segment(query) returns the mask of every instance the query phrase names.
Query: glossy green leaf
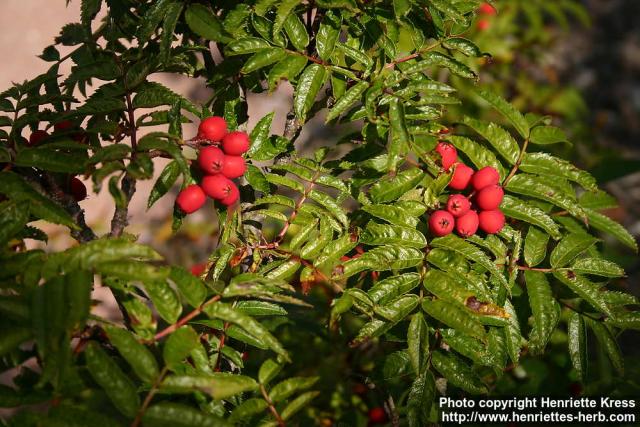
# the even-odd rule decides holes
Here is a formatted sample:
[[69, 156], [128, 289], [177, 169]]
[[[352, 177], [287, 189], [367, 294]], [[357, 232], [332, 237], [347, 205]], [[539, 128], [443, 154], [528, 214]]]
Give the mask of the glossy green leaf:
[[602, 346], [618, 375], [623, 376], [624, 374], [624, 360], [616, 340], [610, 329], [602, 323], [591, 319], [586, 319], [589, 326], [593, 332], [600, 346]]
[[522, 138], [529, 138], [529, 127], [528, 123], [522, 114], [506, 100], [500, 96], [487, 90], [479, 89], [475, 93], [487, 102], [508, 120], [511, 122]]
[[542, 262], [546, 258], [548, 242], [549, 242], [549, 235], [536, 227], [530, 226], [525, 239], [524, 250], [524, 259], [528, 266], [534, 267]]
[[564, 237], [553, 250], [550, 256], [550, 263], [552, 267], [557, 268], [566, 266], [579, 255], [597, 243], [598, 239], [595, 238], [585, 233], [571, 233]]
[[[516, 163], [518, 158], [520, 149], [516, 141], [506, 130], [495, 124], [478, 120], [468, 117], [464, 117], [463, 122], [477, 132], [491, 144], [500, 155], [512, 165]], [[501, 178], [505, 178], [503, 175]]]
[[106, 326], [105, 330], [111, 342], [121, 355], [129, 364], [140, 379], [148, 383], [152, 383], [157, 379], [159, 372], [157, 361], [151, 352], [135, 338], [135, 336], [125, 329], [111, 326]]
[[187, 24], [193, 32], [206, 39], [218, 42], [229, 42], [231, 39], [222, 26], [222, 24], [219, 19], [211, 10], [211, 9], [201, 4], [191, 4], [187, 9], [185, 13], [185, 19]]
[[306, 121], [308, 112], [309, 112], [317, 96], [325, 81], [326, 76], [326, 72], [324, 67], [318, 64], [311, 64], [301, 73], [294, 95], [294, 108], [296, 115], [302, 124]]
[[448, 380], [451, 384], [464, 390], [472, 394], [487, 394], [487, 388], [469, 366], [466, 365], [462, 360], [451, 353], [447, 353], [440, 351], [436, 351], [432, 353], [432, 364], [434, 368]]
[[246, 376], [220, 372], [215, 373], [210, 375], [191, 376], [193, 375], [173, 375], [165, 377], [160, 388], [168, 392], [189, 394], [198, 391], [203, 392], [209, 395], [214, 399], [225, 399], [244, 392], [257, 390], [259, 384], [250, 377]]
[[231, 426], [231, 423], [218, 416], [212, 415], [184, 404], [165, 401], [150, 406], [145, 412], [142, 418], [143, 425], [151, 427], [190, 427], [194, 426], [205, 427], [224, 427]]
[[182, 361], [186, 359], [190, 354], [199, 344], [199, 337], [195, 330], [189, 326], [182, 326], [170, 335], [164, 344], [163, 355], [166, 364], [170, 369], [175, 370]]
[[556, 278], [557, 279], [568, 287], [575, 293], [592, 305], [596, 309], [605, 314], [610, 315], [611, 313], [610, 309], [605, 300], [605, 292], [601, 291], [599, 286], [591, 282], [582, 276], [568, 271], [558, 271], [553, 273]]
[[278, 62], [284, 59], [287, 55], [284, 49], [277, 47], [270, 47], [258, 51], [247, 60], [242, 68], [242, 73], [247, 74]]
[[545, 176], [555, 176], [565, 178], [575, 182], [579, 184], [587, 190], [593, 190], [597, 189], [597, 184], [594, 177], [587, 172], [579, 169], [569, 162], [550, 155], [546, 153], [526, 153], [521, 163], [520, 169], [527, 172]]
[[535, 126], [531, 131], [530, 138], [530, 142], [539, 145], [545, 145], [554, 144], [562, 142], [568, 142], [567, 138], [565, 134], [561, 129], [554, 126]]
[[442, 300], [436, 299], [435, 300], [425, 299], [422, 304], [423, 310], [432, 317], [448, 326], [458, 330], [469, 335], [480, 339], [484, 339], [486, 335], [486, 331], [480, 322], [467, 310], [457, 305], [452, 304]]
[[369, 222], [361, 234], [359, 239], [361, 243], [372, 245], [377, 245], [396, 244], [401, 246], [405, 246], [418, 248], [422, 248], [427, 245], [427, 241], [423, 234], [416, 230], [411, 228], [392, 225], [378, 224], [374, 222]]
[[581, 258], [574, 262], [570, 269], [576, 273], [594, 275], [613, 278], [616, 277], [621, 277], [625, 275], [624, 270], [616, 264], [608, 260], [597, 258]]
[[529, 340], [530, 348], [536, 353], [542, 353], [550, 339], [552, 334], [555, 329], [560, 317], [560, 307], [553, 295], [548, 281], [544, 273], [536, 271], [525, 271], [524, 274], [529, 301], [533, 316], [533, 326]]
[[635, 239], [623, 226], [606, 216], [590, 209], [585, 209], [589, 225], [594, 228], [610, 234], [626, 246], [638, 253], [638, 246]]
[[338, 14], [331, 10], [327, 10], [320, 24], [316, 38], [316, 49], [320, 58], [324, 60], [328, 60], [333, 52], [340, 33], [341, 22], [341, 18]]
[[572, 312], [569, 318], [567, 327], [568, 345], [569, 353], [573, 367], [577, 372], [581, 381], [582, 381], [586, 378], [587, 364], [587, 344], [586, 325], [582, 316], [576, 312]]

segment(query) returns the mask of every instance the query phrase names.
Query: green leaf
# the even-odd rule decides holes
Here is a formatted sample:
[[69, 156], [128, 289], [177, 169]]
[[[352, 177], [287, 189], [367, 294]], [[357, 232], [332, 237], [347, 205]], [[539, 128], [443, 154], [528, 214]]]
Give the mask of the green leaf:
[[51, 146], [54, 144], [48, 144], [38, 147], [21, 149], [15, 158], [14, 163], [18, 166], [31, 167], [54, 172], [62, 172], [75, 174], [82, 173], [85, 169], [85, 163], [87, 159], [86, 152], [66, 152], [66, 150]]
[[176, 285], [180, 293], [192, 307], [200, 307], [206, 296], [206, 291], [205, 286], [199, 278], [182, 268], [173, 266], [171, 269], [169, 277]]
[[[514, 175], [505, 188], [507, 191], [543, 200], [551, 203], [564, 209], [569, 212], [572, 216], [580, 218], [586, 218], [585, 212], [581, 207], [577, 205], [573, 199], [551, 187], [542, 178], [529, 174], [522, 173]], [[545, 229], [542, 224], [538, 224], [533, 223]], [[502, 206], [504, 206], [504, 200]]]
[[400, 172], [396, 175], [392, 177], [387, 176], [377, 181], [369, 190], [369, 194], [374, 203], [384, 203], [396, 200], [403, 195], [415, 187], [424, 178], [424, 173], [418, 168], [411, 168]]
[[452, 143], [457, 149], [465, 154], [477, 169], [487, 166], [491, 166], [498, 170], [500, 176], [506, 176], [506, 172], [504, 168], [493, 152], [484, 146], [468, 138], [461, 136], [453, 135], [448, 138], [448, 141]]
[[335, 47], [340, 51], [346, 56], [358, 63], [363, 65], [366, 70], [372, 67], [374, 63], [373, 59], [363, 52], [348, 45], [340, 42], [335, 43]]
[[409, 390], [409, 394], [407, 400], [409, 427], [428, 425], [431, 415], [431, 410], [436, 394], [436, 389], [435, 380], [433, 374], [430, 370], [427, 370], [415, 378]]
[[247, 37], [235, 40], [226, 45], [226, 50], [230, 56], [236, 55], [240, 55], [258, 52], [271, 47], [270, 43], [263, 39], [255, 37]]
[[638, 253], [638, 246], [635, 239], [623, 226], [604, 215], [591, 209], [585, 209], [589, 225], [592, 227], [610, 234], [626, 246]]
[[506, 194], [500, 207], [506, 216], [521, 220], [540, 227], [555, 239], [559, 239], [562, 235], [559, 226], [554, 222], [552, 218], [543, 211], [537, 207], [529, 204], [519, 199]]
[[[298, 51], [303, 51], [308, 46], [309, 42], [309, 35], [306, 28], [300, 19], [296, 14], [289, 14], [284, 23], [284, 27], [285, 31], [289, 38], [291, 42]], [[275, 32], [275, 26], [274, 29]]]
[[422, 367], [425, 362], [429, 352], [429, 339], [428, 328], [422, 313], [418, 312], [412, 316], [407, 333], [407, 340], [408, 352], [412, 367], [414, 371], [417, 375], [423, 371]]
[[341, 16], [331, 10], [327, 10], [320, 24], [316, 38], [316, 49], [320, 58], [324, 60], [328, 60], [332, 54], [339, 37], [342, 20]]
[[253, 300], [244, 300], [238, 302], [235, 308], [241, 312], [249, 316], [285, 316], [288, 314], [286, 310], [280, 306], [276, 304], [270, 302]]
[[345, 228], [349, 226], [349, 220], [346, 214], [343, 209], [338, 203], [335, 199], [323, 192], [315, 190], [308, 191], [308, 197], [318, 203], [334, 216]]
[[544, 273], [536, 271], [525, 271], [524, 274], [529, 301], [533, 316], [533, 327], [529, 337], [530, 348], [537, 354], [542, 354], [551, 336], [558, 323], [560, 315], [560, 307], [553, 295], [549, 284]]
[[182, 311], [182, 307], [175, 291], [164, 281], [145, 282], [145, 290], [159, 314], [166, 321], [171, 324], [175, 323], [178, 319]]
[[571, 289], [575, 293], [589, 303], [595, 308], [604, 314], [611, 315], [610, 309], [605, 300], [605, 292], [601, 291], [599, 286], [591, 282], [584, 277], [568, 271], [557, 271], [553, 273], [554, 277]]
[[486, 336], [486, 331], [478, 319], [467, 310], [457, 305], [438, 299], [431, 300], [426, 298], [422, 304], [423, 310], [432, 317], [448, 326], [468, 335], [484, 340]]
[[384, 305], [398, 297], [414, 289], [420, 282], [420, 276], [416, 273], [408, 273], [402, 275], [389, 277], [375, 283], [371, 289], [369, 289], [367, 293], [373, 302]]
[[268, 78], [269, 88], [271, 90], [275, 89], [278, 83], [281, 79], [285, 79], [291, 82], [293, 82], [296, 78], [303, 70], [309, 61], [305, 56], [297, 55], [287, 55], [284, 59], [273, 66], [269, 72]]
[[29, 221], [29, 209], [27, 203], [22, 203], [18, 205], [12, 202], [9, 201], [0, 203], [0, 245], [4, 246], [7, 241], [19, 233]]
[[310, 391], [302, 394], [289, 403], [281, 412], [281, 418], [285, 421], [289, 419], [298, 412], [304, 408], [308, 407], [309, 403], [321, 393], [317, 391]]
[[318, 64], [311, 64], [303, 71], [300, 77], [294, 93], [294, 110], [296, 115], [301, 123], [305, 122], [307, 118], [307, 114], [310, 110], [319, 92], [325, 81], [326, 71], [324, 67]]
[[546, 257], [549, 235], [536, 227], [530, 226], [525, 239], [524, 252], [524, 259], [528, 266], [533, 267], [541, 263]]
[[479, 264], [487, 270], [506, 287], [508, 287], [506, 280], [503, 275], [485, 253], [472, 244], [467, 242], [463, 239], [451, 234], [450, 235], [432, 240], [431, 244], [432, 246], [451, 250]]
[[345, 94], [339, 98], [330, 110], [325, 119], [325, 124], [336, 118], [344, 112], [354, 104], [361, 99], [361, 97], [364, 92], [369, 86], [367, 82], [361, 81], [363, 82], [359, 82], [347, 90]]
[[411, 213], [399, 206], [397, 202], [393, 205], [389, 205], [377, 204], [362, 206], [362, 210], [370, 214], [375, 217], [382, 219], [392, 224], [393, 224], [405, 227], [411, 227], [415, 228], [418, 223], [418, 219]]
[[145, 412], [142, 418], [143, 425], [151, 427], [191, 427], [195, 426], [202, 427], [230, 427], [232, 424], [221, 418], [183, 404], [170, 402], [161, 402], [149, 407]]
[[239, 405], [234, 408], [228, 421], [236, 425], [242, 420], [248, 419], [255, 415], [259, 414], [264, 413], [268, 406], [267, 402], [262, 398], [251, 398], [246, 400]]
[[17, 327], [11, 327], [13, 328], [3, 330], [0, 336], [0, 356], [4, 356], [14, 350], [20, 345], [28, 339], [32, 338], [33, 334], [31, 329], [27, 328]]
[[577, 372], [581, 381], [582, 381], [586, 378], [587, 364], [587, 345], [586, 341], [587, 337], [586, 332], [586, 325], [582, 316], [576, 312], [572, 312], [569, 318], [567, 327], [568, 345], [569, 353], [573, 367]]
[[212, 41], [226, 43], [231, 41], [232, 39], [229, 34], [226, 33], [218, 17], [213, 13], [211, 9], [201, 4], [191, 4], [187, 9], [185, 13], [185, 19], [187, 24], [192, 31], [198, 35]]
[[408, 75], [419, 73], [424, 71], [433, 66], [443, 67], [446, 68], [454, 74], [461, 77], [469, 79], [477, 79], [477, 74], [466, 65], [443, 53], [432, 51], [430, 51], [422, 55], [422, 60], [406, 68], [403, 72]]
[[529, 127], [528, 123], [522, 114], [512, 105], [503, 98], [498, 95], [487, 90], [478, 89], [474, 92], [487, 102], [508, 120], [509, 120], [521, 136], [521, 137], [525, 139], [529, 137]]
[[160, 388], [168, 392], [181, 393], [192, 393], [198, 391], [206, 393], [216, 400], [225, 399], [241, 393], [255, 390], [259, 387], [257, 382], [253, 379], [247, 376], [237, 375], [229, 373], [216, 372], [215, 374], [195, 376], [191, 375], [173, 375], [166, 377], [162, 383]]
[[132, 382], [122, 371], [114, 360], [106, 354], [102, 348], [95, 342], [90, 342], [85, 349], [85, 355], [88, 371], [99, 386], [103, 388], [109, 398], [119, 412], [128, 417], [133, 418], [136, 414], [140, 405], [140, 400], [136, 388]]
[[269, 383], [272, 379], [276, 377], [283, 368], [282, 364], [272, 359], [267, 359], [261, 366], [259, 370], [258, 377], [260, 384], [265, 385]]
[[610, 261], [598, 258], [583, 258], [576, 260], [570, 268], [571, 271], [582, 274], [587, 274], [613, 278], [618, 277], [623, 277], [625, 274], [624, 270], [616, 264]]
[[163, 353], [163, 357], [168, 368], [174, 370], [182, 363], [199, 344], [199, 336], [193, 328], [189, 326], [182, 326], [170, 335], [164, 346]]
[[151, 208], [155, 203], [158, 200], [170, 190], [175, 183], [181, 172], [179, 164], [175, 161], [171, 161], [163, 170], [156, 181], [150, 193], [147, 204], [147, 209]]
[[509, 299], [507, 299], [504, 306], [505, 310], [509, 316], [509, 324], [505, 329], [505, 339], [509, 356], [513, 363], [518, 363], [521, 347], [523, 343], [523, 338], [521, 334], [517, 314]]
[[[495, 124], [478, 120], [465, 116], [463, 120], [463, 123], [470, 127], [478, 133], [490, 143], [500, 155], [512, 165], [516, 163], [518, 159], [520, 149], [517, 143], [513, 138], [510, 133], [501, 127]], [[505, 178], [504, 176], [500, 178]]]
[[242, 69], [242, 73], [247, 74], [280, 61], [286, 57], [286, 52], [284, 49], [277, 47], [272, 47], [264, 49], [257, 52], [246, 61]]
[[562, 142], [568, 142], [567, 138], [563, 130], [554, 126], [535, 126], [531, 131], [530, 142], [539, 145], [545, 145], [554, 144]]
[[220, 319], [237, 325], [267, 344], [271, 350], [282, 356], [286, 361], [290, 360], [288, 354], [277, 339], [261, 324], [252, 318], [246, 315], [226, 304], [218, 302], [204, 308], [205, 313], [210, 317]]
[[379, 245], [394, 244], [411, 247], [422, 248], [427, 245], [427, 240], [422, 233], [417, 230], [410, 228], [391, 225], [379, 224], [373, 222], [369, 222], [364, 230], [361, 234], [359, 239], [361, 243], [372, 245]]
[[555, 176], [568, 179], [577, 183], [587, 190], [597, 190], [597, 184], [595, 178], [587, 172], [579, 169], [569, 162], [550, 155], [546, 153], [526, 153], [520, 165], [520, 169], [526, 172], [533, 173], [544, 176]]
[[488, 391], [486, 387], [469, 366], [465, 364], [462, 360], [451, 353], [447, 353], [440, 351], [436, 351], [432, 353], [432, 364], [434, 368], [448, 380], [451, 384], [464, 390], [472, 394], [486, 394]]
[[591, 319], [585, 319], [592, 330], [598, 342], [602, 347], [609, 358], [610, 362], [620, 377], [624, 376], [624, 360], [615, 338], [610, 329], [602, 323]]
[[145, 382], [152, 383], [156, 380], [159, 374], [158, 365], [154, 356], [144, 345], [140, 344], [136, 338], [128, 331], [122, 328], [111, 326], [106, 326], [105, 329], [110, 341], [128, 363], [139, 378]]
[[415, 308], [419, 303], [419, 299], [418, 295], [408, 294], [400, 297], [384, 306], [377, 306], [374, 310], [378, 316], [394, 323], [397, 323], [405, 319]]
[[307, 389], [313, 386], [318, 381], [319, 377], [291, 377], [277, 384], [270, 389], [269, 396], [270, 400], [275, 403], [281, 402], [287, 399], [298, 391]]
[[278, 6], [274, 23], [273, 30], [274, 37], [283, 27], [289, 15], [296, 6], [301, 3], [301, 0], [282, 0]]
[[479, 57], [483, 56], [481, 51], [476, 44], [469, 40], [464, 38], [458, 37], [451, 37], [453, 38], [448, 38], [443, 41], [443, 47], [452, 50], [456, 50], [465, 55], [466, 56], [475, 57]]
[[598, 242], [599, 240], [585, 233], [571, 233], [564, 237], [553, 250], [550, 256], [550, 265], [555, 268], [563, 267], [567, 265], [583, 252], [587, 250]]

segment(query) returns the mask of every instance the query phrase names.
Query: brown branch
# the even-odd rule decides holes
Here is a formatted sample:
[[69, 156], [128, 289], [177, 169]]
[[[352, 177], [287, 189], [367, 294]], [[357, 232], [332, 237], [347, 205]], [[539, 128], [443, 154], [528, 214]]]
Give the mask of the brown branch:
[[506, 187], [509, 182], [518, 170], [520, 166], [526, 152], [529, 142], [529, 138], [525, 139], [517, 160], [515, 164], [508, 175], [504, 180], [502, 184], [503, 187]]
[[269, 397], [264, 385], [260, 384], [260, 390], [262, 394], [263, 397], [269, 406], [269, 409], [276, 419], [279, 426], [280, 427], [286, 427], [285, 421], [282, 418], [275, 407], [273, 403]]
[[396, 59], [389, 63], [384, 66], [384, 68], [394, 68], [396, 64], [402, 63], [416, 58], [422, 54], [427, 52], [440, 46], [446, 39], [445, 40], [441, 40], [433, 44], [426, 47], [406, 56]]
[[168, 369], [165, 365], [161, 371], [146, 396], [134, 420], [131, 425], [131, 427], [136, 427], [140, 425], [143, 416], [145, 412], [152, 400], [156, 393], [158, 388], [164, 377], [168, 371]]
[[156, 334], [151, 342], [157, 341], [170, 334], [174, 332], [178, 329], [186, 324], [191, 320], [199, 315], [203, 312], [204, 308], [211, 304], [220, 300], [222, 296], [216, 295], [186, 315], [176, 323], [166, 328], [160, 332]]
[[299, 210], [302, 206], [306, 200], [309, 194], [315, 185], [315, 181], [318, 177], [318, 172], [316, 172], [309, 185], [299, 199], [296, 204], [291, 214], [283, 226], [283, 227], [275, 239], [275, 243], [280, 243], [284, 238], [291, 224], [295, 219], [297, 215]]

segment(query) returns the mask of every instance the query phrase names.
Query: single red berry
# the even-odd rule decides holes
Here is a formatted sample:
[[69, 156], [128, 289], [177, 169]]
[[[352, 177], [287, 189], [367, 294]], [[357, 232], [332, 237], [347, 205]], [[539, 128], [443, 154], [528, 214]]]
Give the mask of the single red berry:
[[206, 173], [211, 175], [220, 173], [223, 168], [223, 164], [225, 156], [222, 150], [216, 147], [210, 146], [201, 149], [198, 156], [198, 163], [202, 171]]
[[222, 168], [222, 174], [228, 178], [232, 179], [237, 178], [243, 176], [246, 171], [246, 167], [245, 160], [240, 156], [233, 156], [225, 155], [224, 158]]
[[234, 204], [239, 199], [240, 195], [238, 187], [232, 182], [229, 193], [226, 197], [220, 200], [220, 204], [221, 203], [226, 206], [230, 206]]
[[235, 187], [235, 184], [230, 180], [221, 174], [214, 175], [209, 175], [204, 177], [201, 184], [205, 194], [212, 198], [219, 200], [226, 198], [231, 192], [232, 187]]
[[452, 178], [448, 186], [453, 189], [458, 190], [464, 190], [468, 186], [470, 181], [474, 175], [474, 170], [470, 167], [462, 163], [456, 163]]
[[505, 218], [503, 213], [498, 209], [492, 210], [481, 211], [479, 215], [479, 225], [482, 230], [489, 234], [493, 234], [497, 233], [502, 230], [505, 223]]
[[455, 225], [455, 221], [453, 216], [448, 212], [444, 210], [439, 210], [432, 213], [429, 219], [429, 228], [434, 235], [438, 237], [443, 236], [450, 234], [453, 230]]
[[75, 126], [74, 125], [71, 121], [67, 120], [62, 121], [54, 124], [54, 131], [59, 132], [61, 132], [66, 131], [71, 129]]
[[198, 137], [205, 139], [210, 141], [217, 142], [221, 141], [227, 132], [227, 124], [223, 117], [216, 116], [212, 116], [214, 117], [209, 117], [201, 121], [198, 130]]
[[206, 197], [204, 192], [202, 188], [196, 184], [192, 184], [187, 187], [180, 192], [176, 199], [176, 203], [183, 212], [187, 214], [193, 213], [202, 207], [206, 201]]
[[475, 173], [471, 179], [471, 183], [474, 189], [478, 191], [488, 186], [498, 184], [500, 180], [500, 176], [497, 170], [490, 166], [486, 166]]
[[87, 198], [87, 190], [85, 184], [81, 180], [76, 177], [72, 177], [70, 183], [70, 187], [71, 193], [73, 197], [76, 201], [81, 201]]
[[50, 135], [45, 131], [43, 130], [36, 130], [31, 134], [27, 143], [27, 146], [34, 146], [38, 145], [45, 139]]
[[198, 277], [202, 275], [205, 271], [207, 267], [207, 263], [199, 263], [194, 265], [193, 265], [190, 270], [191, 274]]
[[492, 210], [497, 209], [500, 205], [503, 199], [504, 191], [501, 186], [497, 185], [491, 185], [486, 187], [479, 191], [475, 198], [475, 201], [478, 207], [483, 210]]
[[467, 213], [456, 219], [456, 230], [460, 236], [465, 238], [474, 235], [477, 231], [479, 224], [479, 216], [475, 210], [469, 210]]
[[242, 353], [242, 360], [245, 361], [249, 359], [249, 353], [245, 351], [245, 352]]
[[224, 153], [228, 155], [238, 156], [248, 151], [250, 143], [249, 140], [249, 136], [245, 132], [239, 131], [235, 131], [225, 135], [222, 141], [222, 146]]
[[351, 260], [351, 257], [350, 257], [346, 255], [342, 256], [341, 256], [340, 260], [341, 262], [345, 262]]
[[363, 395], [367, 393], [369, 389], [368, 388], [365, 384], [359, 383], [355, 383], [352, 388], [353, 393], [359, 395]]
[[441, 157], [441, 163], [444, 169], [447, 170], [457, 161], [457, 150], [452, 144], [445, 142], [439, 141], [435, 149], [435, 150]]
[[375, 424], [382, 424], [386, 422], [387, 422], [387, 416], [385, 410], [381, 407], [375, 407], [369, 410], [368, 416], [370, 423]]
[[477, 30], [481, 32], [487, 31], [490, 28], [491, 24], [488, 19], [479, 19], [476, 24]]
[[459, 194], [450, 195], [447, 201], [447, 209], [455, 218], [460, 217], [465, 214], [470, 210], [471, 205], [469, 200], [466, 196]]
[[480, 14], [489, 15], [496, 15], [497, 12], [495, 8], [490, 4], [486, 2], [484, 2], [479, 6], [478, 11]]

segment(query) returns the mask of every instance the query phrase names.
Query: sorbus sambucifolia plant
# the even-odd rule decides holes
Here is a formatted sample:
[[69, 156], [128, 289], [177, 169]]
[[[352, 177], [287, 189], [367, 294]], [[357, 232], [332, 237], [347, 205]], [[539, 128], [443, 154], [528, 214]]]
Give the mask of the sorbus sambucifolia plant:
[[[478, 14], [494, 15], [481, 1], [449, 2], [378, 1], [373, 5], [350, 0], [216, 2], [83, 0], [80, 22], [67, 25], [40, 57], [51, 65], [48, 72], [0, 93], [0, 143], [0, 278], [1, 354], [4, 374], [15, 386], [3, 388], [3, 404], [19, 408], [8, 422], [10, 426], [62, 425], [72, 420], [90, 425], [166, 426], [171, 425], [426, 425], [438, 421], [437, 396], [443, 393], [485, 394], [507, 383], [519, 383], [527, 361], [561, 342], [566, 371], [587, 385], [598, 377], [588, 370], [587, 336], [600, 341], [599, 364], [622, 374], [624, 362], [614, 338], [622, 331], [640, 327], [636, 298], [615, 288], [625, 271], [605, 256], [602, 231], [637, 252], [634, 236], [598, 210], [616, 205], [587, 172], [546, 151], [568, 139], [551, 117], [522, 112], [479, 82], [478, 67], [489, 57], [472, 42]], [[140, 181], [154, 179], [147, 206], [166, 196], [176, 203], [171, 215], [174, 233], [211, 197], [217, 201], [205, 220], [208, 257], [178, 265], [128, 232], [129, 206]], [[277, 90], [281, 84], [294, 87], [282, 135], [272, 135], [273, 111], [248, 126], [248, 94]], [[93, 184], [91, 194], [107, 187], [116, 207], [107, 232], [99, 233], [85, 222], [82, 176]], [[199, 105], [153, 80], [157, 73], [178, 73], [211, 90], [211, 98]], [[64, 226], [78, 243], [65, 250], [35, 250], [31, 240], [48, 241], [39, 220]], [[469, 115], [446, 116], [446, 107], [462, 101], [481, 113], [491, 108], [500, 125]], [[300, 134], [311, 117], [331, 130], [303, 147]], [[111, 293], [113, 318], [103, 318], [92, 293], [98, 286]], [[182, 135], [187, 121], [199, 125], [195, 137]], [[60, 76], [60, 63], [73, 62], [69, 75]]]

